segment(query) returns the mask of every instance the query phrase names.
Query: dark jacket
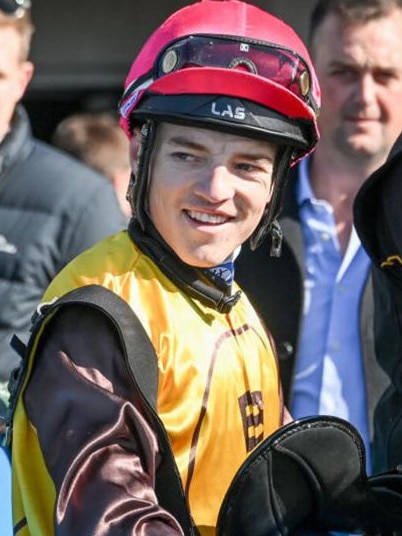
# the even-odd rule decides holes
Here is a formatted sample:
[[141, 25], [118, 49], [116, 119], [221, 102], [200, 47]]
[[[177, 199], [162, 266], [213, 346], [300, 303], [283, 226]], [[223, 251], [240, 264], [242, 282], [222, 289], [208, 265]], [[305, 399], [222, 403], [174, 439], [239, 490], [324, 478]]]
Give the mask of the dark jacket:
[[354, 209], [355, 225], [363, 245], [373, 262], [373, 277], [375, 312], [374, 318], [376, 350], [379, 362], [390, 378], [392, 383], [381, 398], [377, 406], [374, 418], [375, 430], [374, 451], [375, 457], [379, 460], [378, 469], [382, 471], [401, 465], [402, 461], [402, 215], [401, 210], [402, 188], [402, 137], [399, 137], [386, 163], [374, 173], [365, 183], [356, 198]]
[[[247, 246], [243, 248], [236, 262], [236, 280], [241, 285], [274, 337], [280, 361], [280, 367], [285, 403], [289, 405], [296, 358], [301, 330], [303, 303], [304, 244], [296, 197], [296, 186], [297, 168], [290, 172], [285, 193], [282, 213], [279, 221], [284, 235], [281, 256], [276, 258], [270, 256], [270, 244], [268, 239], [253, 253]], [[375, 405], [388, 384], [388, 380], [376, 361], [374, 347], [373, 322], [373, 301], [371, 277], [369, 277], [365, 287], [361, 301], [360, 315], [361, 335], [362, 340], [368, 399], [371, 436], [373, 435], [373, 416]]]
[[125, 219], [119, 207], [112, 185], [107, 179], [71, 158], [45, 144], [33, 139], [26, 111], [19, 107], [16, 112], [11, 131], [0, 144], [0, 371], [0, 381], [6, 381], [10, 372], [19, 361], [9, 342], [14, 332], [25, 340], [31, 316], [50, 281], [72, 258], [105, 236], [126, 227]]

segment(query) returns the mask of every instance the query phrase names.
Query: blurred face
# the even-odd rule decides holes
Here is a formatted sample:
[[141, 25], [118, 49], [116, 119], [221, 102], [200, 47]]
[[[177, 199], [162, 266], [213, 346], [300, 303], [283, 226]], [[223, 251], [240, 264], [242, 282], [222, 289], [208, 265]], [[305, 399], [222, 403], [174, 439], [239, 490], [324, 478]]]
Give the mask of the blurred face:
[[396, 8], [389, 16], [362, 24], [353, 24], [345, 25], [336, 15], [330, 14], [318, 29], [313, 42], [312, 53], [322, 91], [322, 109], [319, 119], [322, 143], [328, 143], [345, 157], [368, 159], [381, 164], [402, 129], [402, 10]]
[[22, 97], [31, 78], [33, 73], [33, 67], [31, 63], [27, 61], [21, 61], [21, 38], [18, 32], [14, 28], [7, 26], [0, 26], [0, 139], [6, 134], [16, 105]]
[[131, 167], [126, 167], [128, 168], [119, 169], [114, 172], [112, 176], [112, 181], [115, 191], [118, 200], [123, 213], [128, 220], [132, 216], [131, 207], [129, 203], [126, 198], [127, 191], [129, 183], [131, 171]]
[[162, 237], [183, 261], [191, 266], [208, 267], [216, 265], [227, 259], [255, 230], [271, 197], [272, 171], [277, 148], [270, 143], [203, 129], [165, 124], [159, 124], [157, 131], [156, 142], [151, 163], [149, 197], [149, 212], [152, 220]]

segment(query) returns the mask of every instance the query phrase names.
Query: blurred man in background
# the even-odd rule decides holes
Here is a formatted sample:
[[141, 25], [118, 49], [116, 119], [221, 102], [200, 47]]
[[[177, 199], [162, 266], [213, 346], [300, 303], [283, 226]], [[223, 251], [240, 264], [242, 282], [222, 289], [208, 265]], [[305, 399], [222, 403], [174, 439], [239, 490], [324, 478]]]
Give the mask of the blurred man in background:
[[112, 183], [121, 207], [127, 219], [131, 217], [131, 207], [126, 198], [131, 169], [129, 155], [129, 142], [121, 128], [116, 117], [106, 112], [92, 113], [82, 113], [68, 116], [59, 123], [53, 135], [52, 141], [54, 145], [75, 157], [106, 176]]
[[369, 259], [361, 245], [353, 225], [352, 207], [357, 192], [367, 177], [383, 163], [402, 126], [402, 2], [398, 0], [320, 0], [311, 14], [310, 45], [322, 91], [322, 109], [318, 120], [321, 138], [314, 156], [304, 159], [288, 181], [280, 223], [284, 234], [281, 258], [270, 258], [267, 243], [252, 253], [244, 248], [237, 263], [237, 277], [272, 331], [277, 344], [286, 400], [295, 418], [318, 413], [335, 415], [347, 419], [358, 428], [365, 439], [368, 452], [373, 435], [373, 411], [388, 382], [375, 357], [373, 338], [373, 309]]
[[4, 415], [8, 399], [7, 382], [11, 371], [18, 363], [17, 355], [10, 345], [10, 340], [15, 332], [25, 340], [30, 323], [31, 316], [51, 279], [76, 255], [103, 237], [124, 228], [125, 220], [110, 182], [99, 174], [66, 155], [32, 138], [28, 117], [23, 107], [19, 104], [33, 75], [34, 65], [28, 60], [32, 35], [34, 30], [30, 15], [29, 1], [18, 2], [2, 0], [0, 4], [0, 355], [0, 416]]

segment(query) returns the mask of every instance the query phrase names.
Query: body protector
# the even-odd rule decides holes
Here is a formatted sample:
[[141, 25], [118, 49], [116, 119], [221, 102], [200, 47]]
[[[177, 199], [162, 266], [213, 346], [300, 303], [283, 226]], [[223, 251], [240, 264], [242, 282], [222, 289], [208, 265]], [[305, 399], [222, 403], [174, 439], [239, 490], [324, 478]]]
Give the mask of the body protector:
[[318, 139], [316, 120], [320, 104], [320, 91], [311, 61], [305, 46], [292, 28], [272, 15], [256, 7], [237, 0], [202, 0], [176, 12], [156, 30], [145, 44], [131, 67], [125, 83], [125, 90], [120, 103], [121, 124], [130, 138], [135, 127], [145, 125], [137, 175], [132, 181], [128, 194], [136, 219], [145, 227], [149, 161], [152, 150], [154, 129], [151, 125], [160, 121], [219, 130], [237, 135], [265, 140], [280, 145], [274, 172], [274, 191], [272, 200], [251, 240], [253, 248], [257, 246], [269, 230], [279, 233], [276, 225], [272, 225], [279, 211], [281, 194], [289, 164], [306, 155], [313, 149]]

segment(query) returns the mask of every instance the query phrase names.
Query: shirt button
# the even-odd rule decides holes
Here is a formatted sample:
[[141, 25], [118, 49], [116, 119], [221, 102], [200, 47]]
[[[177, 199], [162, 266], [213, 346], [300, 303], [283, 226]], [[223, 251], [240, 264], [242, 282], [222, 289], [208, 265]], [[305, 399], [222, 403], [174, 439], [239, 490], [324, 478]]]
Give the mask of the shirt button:
[[282, 343], [282, 347], [284, 352], [287, 356], [290, 356], [293, 352], [293, 345], [289, 342], [286, 341]]
[[330, 241], [331, 237], [329, 233], [324, 232], [322, 233], [321, 234], [321, 240], [325, 242], [326, 242]]

